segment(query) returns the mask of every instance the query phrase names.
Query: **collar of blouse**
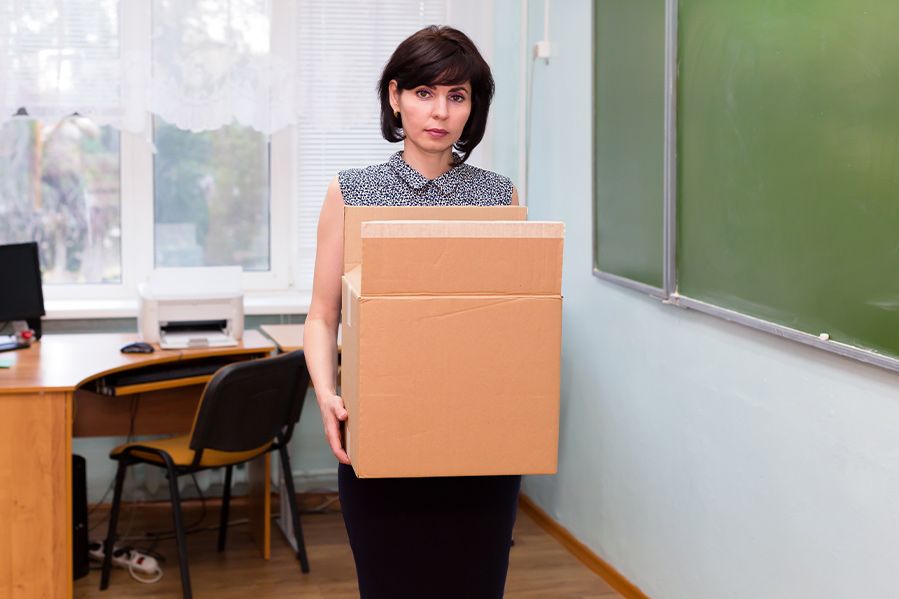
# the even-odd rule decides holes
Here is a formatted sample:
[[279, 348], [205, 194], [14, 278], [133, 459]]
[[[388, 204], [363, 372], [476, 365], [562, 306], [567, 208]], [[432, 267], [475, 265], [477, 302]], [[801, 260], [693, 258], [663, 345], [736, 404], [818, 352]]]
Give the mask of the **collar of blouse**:
[[403, 160], [401, 150], [389, 157], [388, 164], [398, 177], [413, 189], [421, 191], [432, 183], [444, 195], [451, 194], [455, 189], [463, 175], [465, 165], [458, 154], [453, 153], [453, 167], [435, 179], [428, 179]]

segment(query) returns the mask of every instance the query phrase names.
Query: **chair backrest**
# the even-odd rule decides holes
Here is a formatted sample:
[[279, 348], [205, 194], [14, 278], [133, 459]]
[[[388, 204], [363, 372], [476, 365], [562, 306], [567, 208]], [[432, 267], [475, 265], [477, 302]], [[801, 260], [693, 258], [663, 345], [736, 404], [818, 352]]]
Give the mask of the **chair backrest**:
[[191, 435], [190, 446], [196, 453], [198, 463], [203, 449], [237, 452], [255, 449], [279, 437], [285, 442], [289, 439], [295, 424], [299, 418], [310, 378], [307, 370], [303, 351], [299, 350], [277, 356], [230, 364], [217, 371], [206, 387], [199, 404]]

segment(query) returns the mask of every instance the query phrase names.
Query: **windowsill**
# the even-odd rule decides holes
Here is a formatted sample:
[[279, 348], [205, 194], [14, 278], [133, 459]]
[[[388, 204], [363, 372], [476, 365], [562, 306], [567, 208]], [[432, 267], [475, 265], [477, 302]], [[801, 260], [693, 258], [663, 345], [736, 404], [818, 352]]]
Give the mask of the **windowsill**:
[[[119, 318], [136, 318], [138, 313], [138, 300], [134, 299], [115, 299], [45, 300], [46, 320], [65, 320]], [[304, 314], [308, 312], [311, 296], [308, 292], [285, 291], [281, 292], [248, 292], [244, 298], [244, 311], [246, 316], [257, 315]]]

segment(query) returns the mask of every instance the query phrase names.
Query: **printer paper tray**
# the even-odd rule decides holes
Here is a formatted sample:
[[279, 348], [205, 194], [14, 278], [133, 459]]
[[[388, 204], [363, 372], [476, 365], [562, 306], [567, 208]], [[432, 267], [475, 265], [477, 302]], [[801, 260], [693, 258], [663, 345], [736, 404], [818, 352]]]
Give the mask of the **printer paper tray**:
[[182, 349], [212, 347], [223, 347], [238, 346], [238, 341], [231, 336], [223, 333], [209, 332], [179, 332], [175, 333], [165, 333], [161, 335], [160, 342], [161, 349]]

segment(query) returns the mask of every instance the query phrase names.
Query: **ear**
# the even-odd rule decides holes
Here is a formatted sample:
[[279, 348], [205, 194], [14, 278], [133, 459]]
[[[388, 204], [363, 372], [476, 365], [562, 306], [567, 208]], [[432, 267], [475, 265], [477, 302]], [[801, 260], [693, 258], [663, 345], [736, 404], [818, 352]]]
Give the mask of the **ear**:
[[389, 99], [392, 110], [397, 111], [399, 110], [399, 93], [398, 86], [396, 80], [390, 80], [388, 87]]

